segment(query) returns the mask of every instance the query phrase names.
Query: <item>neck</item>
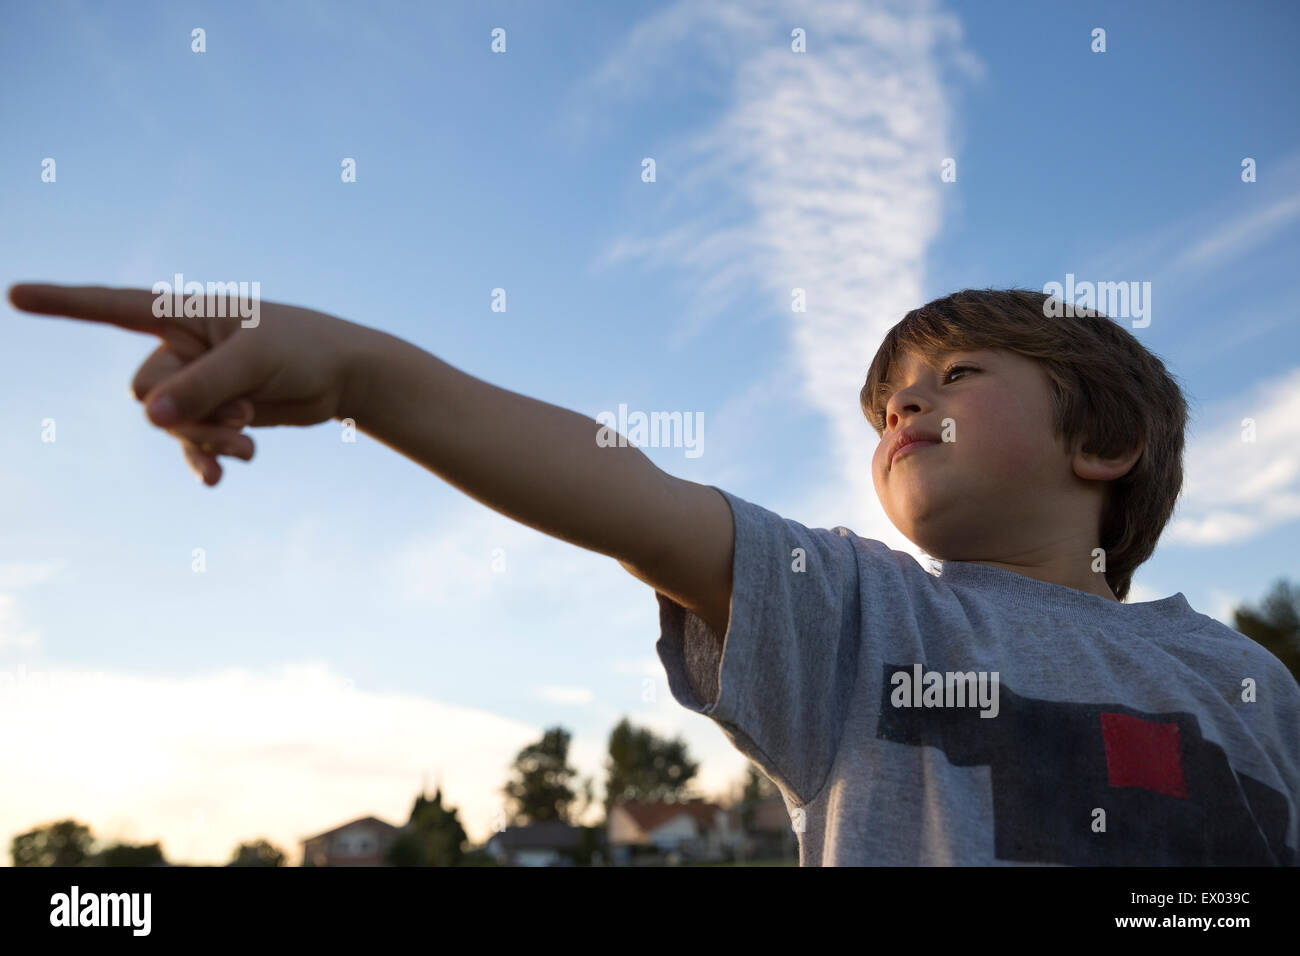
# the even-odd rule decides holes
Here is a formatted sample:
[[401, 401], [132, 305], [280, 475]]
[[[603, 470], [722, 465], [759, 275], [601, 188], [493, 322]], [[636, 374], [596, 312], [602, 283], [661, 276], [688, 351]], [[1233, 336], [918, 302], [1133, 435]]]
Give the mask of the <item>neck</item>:
[[1103, 573], [1092, 571], [1090, 559], [1081, 566], [1076, 562], [1059, 560], [1035, 561], [1030, 560], [1018, 561], [974, 560], [973, 562], [1012, 571], [1034, 579], [1094, 594], [1107, 600], [1119, 603], [1118, 599], [1108, 585]]

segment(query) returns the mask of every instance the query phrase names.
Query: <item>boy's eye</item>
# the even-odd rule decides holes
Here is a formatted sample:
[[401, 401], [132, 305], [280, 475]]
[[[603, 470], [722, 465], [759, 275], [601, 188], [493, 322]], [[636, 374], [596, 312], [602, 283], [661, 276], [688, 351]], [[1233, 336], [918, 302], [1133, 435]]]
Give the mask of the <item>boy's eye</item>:
[[[976, 368], [959, 363], [955, 363], [946, 367], [941, 377], [941, 381], [946, 384], [950, 376], [954, 373], [960, 371], [977, 371]], [[876, 412], [876, 427], [878, 431], [883, 431], [886, 425], [883, 405], [877, 407]], [[883, 396], [887, 399], [888, 395]]]
[[976, 370], [972, 367], [959, 364], [954, 364], [946, 369], [944, 373], [945, 382], [948, 376], [957, 371], [972, 371]]

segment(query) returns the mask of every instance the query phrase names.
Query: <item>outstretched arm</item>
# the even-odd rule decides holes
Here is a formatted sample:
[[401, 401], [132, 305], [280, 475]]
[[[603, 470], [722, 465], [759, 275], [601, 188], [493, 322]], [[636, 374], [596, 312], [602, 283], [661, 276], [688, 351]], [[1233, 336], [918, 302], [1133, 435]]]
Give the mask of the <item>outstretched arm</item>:
[[[307, 425], [351, 417], [364, 432], [420, 464], [476, 500], [521, 523], [584, 548], [616, 558], [628, 572], [700, 615], [721, 639], [728, 626], [734, 534], [730, 507], [715, 489], [667, 475], [633, 445], [596, 443], [601, 426], [592, 418], [482, 382], [393, 335], [312, 310], [261, 301], [255, 325], [244, 327], [231, 301], [212, 315], [158, 316], [153, 311], [159, 297], [146, 290], [41, 285], [12, 286], [9, 299], [19, 309], [37, 314], [67, 316], [157, 336], [166, 343], [144, 363], [133, 383], [133, 393], [145, 402], [151, 421], [190, 444], [191, 461], [213, 466], [198, 442], [249, 440], [219, 423], [232, 414], [238, 426]], [[162, 411], [159, 399], [170, 399], [171, 412]]]
[[729, 609], [734, 528], [729, 505], [715, 489], [668, 475], [633, 445], [601, 447], [596, 440], [602, 425], [581, 414], [488, 384], [457, 369], [401, 339], [367, 328], [351, 353], [349, 380], [339, 417], [352, 417], [359, 429], [420, 464], [476, 500], [513, 519], [555, 537], [614, 558], [638, 578], [699, 614], [720, 636], [725, 633]]

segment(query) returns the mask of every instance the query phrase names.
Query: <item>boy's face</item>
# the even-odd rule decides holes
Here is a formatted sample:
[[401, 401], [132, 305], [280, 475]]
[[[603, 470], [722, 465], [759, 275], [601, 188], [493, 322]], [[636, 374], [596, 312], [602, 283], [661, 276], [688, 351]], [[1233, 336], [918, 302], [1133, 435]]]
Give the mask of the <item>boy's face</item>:
[[[1096, 534], [1097, 512], [1080, 493], [1090, 484], [1075, 474], [1070, 453], [1053, 433], [1051, 396], [1047, 375], [1035, 361], [1002, 348], [946, 352], [924, 360], [912, 353], [902, 355], [891, 370], [890, 393], [883, 407], [885, 429], [873, 459], [873, 484], [889, 518], [902, 533], [930, 555], [945, 560], [1016, 560], [1090, 532]], [[916, 449], [892, 462], [887, 457], [896, 434], [909, 426], [940, 442]], [[952, 441], [941, 441], [947, 431]]]

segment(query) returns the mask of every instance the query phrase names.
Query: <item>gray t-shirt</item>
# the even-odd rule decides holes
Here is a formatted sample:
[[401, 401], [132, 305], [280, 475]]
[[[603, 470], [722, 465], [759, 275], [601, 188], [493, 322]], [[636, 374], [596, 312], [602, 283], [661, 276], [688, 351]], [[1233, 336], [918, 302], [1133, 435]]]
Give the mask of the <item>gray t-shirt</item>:
[[813, 530], [721, 490], [735, 517], [732, 601], [724, 644], [697, 615], [657, 591], [662, 634], [656, 646], [675, 700], [710, 719], [778, 785], [799, 837], [801, 865], [1298, 865], [1300, 837], [1300, 687], [1279, 659], [1245, 636], [1190, 607], [1182, 594], [1130, 605], [974, 562], [946, 562], [932, 575], [910, 555], [842, 528]]

